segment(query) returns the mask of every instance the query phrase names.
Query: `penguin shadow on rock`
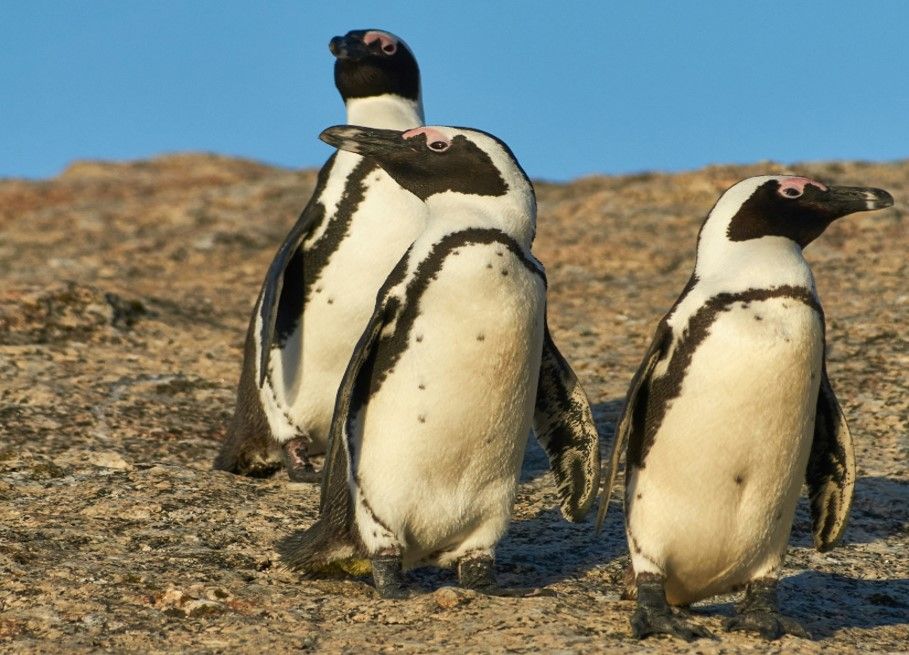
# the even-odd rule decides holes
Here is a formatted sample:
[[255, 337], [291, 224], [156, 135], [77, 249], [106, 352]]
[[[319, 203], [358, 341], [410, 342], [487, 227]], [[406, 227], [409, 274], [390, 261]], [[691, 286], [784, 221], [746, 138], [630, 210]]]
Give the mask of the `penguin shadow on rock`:
[[[552, 504], [542, 508], [530, 518], [514, 519], [499, 548], [500, 556], [499, 565], [504, 580], [514, 575], [515, 581], [541, 587], [581, 575], [595, 567], [610, 563], [616, 563], [617, 583], [624, 573], [625, 537], [621, 521], [611, 521], [599, 535], [595, 532], [592, 514], [579, 523], [567, 523], [561, 514], [557, 505]], [[601, 451], [609, 445], [614, 437], [615, 427], [624, 402], [622, 397], [591, 405], [599, 434]], [[546, 454], [533, 437], [528, 442], [519, 482], [526, 484], [546, 475], [550, 468]], [[612, 499], [615, 514], [620, 516], [621, 500], [617, 497]], [[519, 494], [517, 509], [522, 501]]]
[[808, 628], [815, 639], [823, 639], [834, 636], [840, 630], [850, 628], [868, 629], [909, 624], [909, 579], [905, 578], [878, 580], [861, 579], [835, 573], [807, 570], [782, 580], [780, 586], [780, 597], [790, 613]]
[[[845, 628], [871, 629], [885, 626], [909, 624], [909, 578], [862, 579], [825, 571], [807, 570], [783, 579], [780, 590], [783, 599], [792, 610], [792, 614], [802, 620], [816, 638], [826, 638]], [[862, 544], [882, 543], [891, 546], [896, 558], [903, 544], [896, 539], [905, 537], [909, 528], [909, 482], [883, 476], [865, 476], [856, 480], [855, 493], [848, 523], [842, 540], [843, 546], [861, 548]], [[812, 548], [810, 511], [807, 499], [801, 498], [797, 509], [790, 545], [807, 549]], [[875, 549], [875, 555], [868, 554], [860, 569], [867, 572], [872, 558], [880, 572], [887, 574], [886, 563]], [[833, 550], [832, 557], [839, 559], [838, 553]]]
[[[881, 476], [867, 476], [856, 479], [855, 492], [849, 518], [842, 541], [843, 545], [867, 544], [889, 540], [898, 535], [906, 535], [909, 531], [909, 482]], [[812, 548], [811, 521], [808, 498], [801, 497], [797, 507], [790, 545], [805, 548]]]
[[[812, 570], [806, 570], [781, 579], [778, 588], [780, 603], [787, 608], [787, 613], [808, 629], [814, 640], [821, 640], [835, 636], [840, 630], [852, 628], [868, 629], [909, 624], [909, 579], [903, 578], [876, 580], [861, 579], [835, 573]], [[740, 595], [724, 595], [708, 601], [701, 601], [691, 607], [690, 612], [705, 616], [717, 615], [728, 617], [734, 616], [734, 602], [739, 599]]]

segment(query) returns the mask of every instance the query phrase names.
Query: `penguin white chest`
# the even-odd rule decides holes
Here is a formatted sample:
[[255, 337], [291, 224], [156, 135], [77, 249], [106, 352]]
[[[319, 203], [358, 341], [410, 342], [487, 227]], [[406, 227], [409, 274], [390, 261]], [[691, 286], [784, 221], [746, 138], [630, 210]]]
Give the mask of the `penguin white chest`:
[[[403, 190], [381, 169], [375, 168], [363, 182], [365, 189], [347, 228], [312, 287], [304, 313], [303, 379], [312, 379], [312, 385], [307, 380], [307, 396], [324, 386], [331, 387], [332, 399], [354, 346], [373, 311], [378, 290], [392, 269], [423, 227], [424, 206], [411, 194]], [[319, 338], [306, 340], [305, 334], [317, 334]], [[301, 396], [297, 402], [306, 402]]]
[[545, 309], [545, 287], [540, 276], [530, 270], [521, 257], [501, 243], [465, 245], [448, 254], [437, 272], [427, 278], [419, 297], [408, 299], [414, 317], [404, 343], [390, 345], [402, 351], [367, 406], [356, 468], [361, 487], [376, 515], [406, 543], [405, 564], [429, 558], [443, 563], [467, 549], [494, 547], [509, 522], [518, 471], [531, 422], [539, 373]]
[[[312, 281], [302, 321], [281, 353], [273, 355], [273, 379], [282, 381], [274, 391], [277, 403], [295, 421], [284, 429], [274, 429], [279, 438], [288, 439], [303, 431], [312, 439], [310, 453], [320, 452], [326, 444], [336, 393], [351, 354], [374, 308], [377, 292], [391, 270], [423, 227], [425, 208], [413, 195], [403, 190], [381, 168], [373, 168], [362, 181], [362, 191], [350, 187], [339, 195], [334, 187], [329, 188], [324, 199], [334, 214], [307, 243], [307, 256], [327, 259], [316, 279]], [[282, 427], [280, 411], [275, 410], [279, 418], [272, 422]], [[350, 174], [347, 168], [339, 167], [339, 174]], [[341, 162], [350, 168], [349, 157]]]
[[719, 311], [702, 342], [696, 344], [676, 397], [670, 400], [642, 465], [631, 477], [627, 494], [629, 534], [635, 571], [647, 570], [656, 563], [667, 575], [666, 592], [670, 602], [689, 602], [727, 591], [757, 575], [772, 572], [782, 561], [812, 440], [823, 353], [823, 330], [819, 314], [807, 305], [789, 297], [738, 303]]

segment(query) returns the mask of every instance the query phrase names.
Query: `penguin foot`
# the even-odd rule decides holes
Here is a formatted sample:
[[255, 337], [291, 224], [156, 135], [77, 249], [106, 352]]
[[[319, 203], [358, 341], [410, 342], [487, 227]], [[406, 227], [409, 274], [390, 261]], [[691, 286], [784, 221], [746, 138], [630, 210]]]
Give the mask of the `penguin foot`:
[[494, 558], [485, 555], [468, 555], [458, 560], [458, 576], [460, 585], [464, 588], [473, 590], [484, 595], [502, 597], [551, 597], [556, 596], [555, 592], [549, 589], [533, 588], [505, 588], [498, 585], [495, 577]]
[[807, 639], [812, 638], [804, 627], [793, 619], [783, 615], [778, 611], [777, 590], [777, 580], [773, 578], [761, 578], [748, 583], [744, 600], [736, 606], [737, 615], [726, 621], [724, 626], [727, 631], [747, 631], [756, 632], [765, 639], [773, 640], [787, 634]]
[[639, 640], [655, 634], [667, 634], [690, 642], [699, 638], [715, 638], [710, 631], [681, 615], [674, 614], [668, 604], [665, 597], [663, 577], [655, 574], [643, 573], [638, 575], [636, 580], [638, 604], [630, 620], [633, 636]]
[[738, 614], [726, 620], [724, 627], [726, 631], [741, 631], [756, 632], [763, 638], [767, 640], [775, 640], [787, 634], [806, 639], [811, 639], [811, 636], [803, 626], [792, 618], [785, 616], [778, 612], [757, 611]]
[[667, 634], [689, 642], [701, 638], [713, 639], [714, 635], [707, 629], [682, 616], [673, 614], [668, 607], [662, 610], [639, 604], [635, 610], [630, 620], [633, 636], [638, 639], [643, 639], [651, 635], [660, 634]]
[[400, 555], [379, 555], [370, 559], [374, 584], [377, 591], [382, 598], [391, 599], [404, 599], [412, 597], [413, 593], [407, 588], [402, 571], [402, 559]]
[[316, 471], [309, 458], [308, 453], [309, 440], [305, 437], [297, 437], [283, 444], [281, 452], [283, 461], [289, 478], [292, 482], [321, 482], [321, 471]]
[[457, 570], [459, 582], [462, 587], [482, 592], [486, 589], [497, 588], [494, 566], [494, 559], [486, 554], [481, 555], [468, 555], [459, 559], [457, 563]]

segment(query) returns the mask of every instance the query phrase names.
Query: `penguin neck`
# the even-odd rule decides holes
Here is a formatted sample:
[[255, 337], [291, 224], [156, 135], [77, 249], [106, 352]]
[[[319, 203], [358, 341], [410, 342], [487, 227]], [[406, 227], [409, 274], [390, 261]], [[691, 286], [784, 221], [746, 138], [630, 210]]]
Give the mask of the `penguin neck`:
[[431, 196], [425, 200], [429, 216], [426, 227], [427, 237], [431, 239], [461, 229], [478, 228], [497, 229], [516, 240], [518, 244], [529, 252], [534, 237], [536, 209], [532, 198], [515, 198], [513, 193], [495, 197], [459, 193], [448, 191]]
[[698, 249], [695, 270], [698, 283], [722, 292], [736, 292], [754, 288], [769, 288], [783, 286], [794, 286], [806, 288], [813, 293], [815, 289], [813, 275], [799, 245], [785, 237], [769, 236], [737, 242], [731, 241], [724, 236], [719, 239], [708, 239], [703, 233]]
[[382, 94], [384, 95], [356, 98], [349, 98], [346, 102], [347, 123], [351, 125], [359, 125], [374, 128], [404, 130], [421, 126], [425, 123], [421, 99], [411, 100], [396, 94]]

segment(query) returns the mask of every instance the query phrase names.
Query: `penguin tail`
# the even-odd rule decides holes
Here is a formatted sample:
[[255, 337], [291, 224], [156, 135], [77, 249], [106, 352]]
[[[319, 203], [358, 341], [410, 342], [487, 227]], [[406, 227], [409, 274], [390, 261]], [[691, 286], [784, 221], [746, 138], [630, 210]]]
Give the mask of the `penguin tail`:
[[319, 520], [308, 529], [295, 532], [279, 541], [276, 546], [283, 563], [291, 570], [308, 573], [323, 573], [346, 572], [356, 575], [362, 575], [370, 570], [368, 561], [363, 558], [353, 542], [338, 533], [325, 518]]
[[279, 452], [269, 442], [268, 438], [252, 436], [238, 431], [229, 430], [227, 439], [223, 443], [212, 465], [212, 469], [257, 478], [265, 478], [271, 476], [283, 467]]
[[270, 477], [284, 466], [281, 455], [281, 447], [272, 436], [271, 430], [257, 397], [252, 397], [250, 393], [242, 393], [244, 388], [250, 386], [245, 374], [240, 383], [240, 391], [233, 417], [226, 430], [227, 434], [213, 463], [213, 469], [256, 478]]
[[236, 401], [233, 416], [227, 428], [227, 434], [213, 463], [213, 469], [256, 478], [269, 477], [282, 468], [281, 447], [272, 436], [272, 432], [259, 397], [259, 390], [255, 382], [255, 373], [254, 358], [250, 353], [254, 352], [254, 320], [247, 334], [243, 367], [237, 389]]

